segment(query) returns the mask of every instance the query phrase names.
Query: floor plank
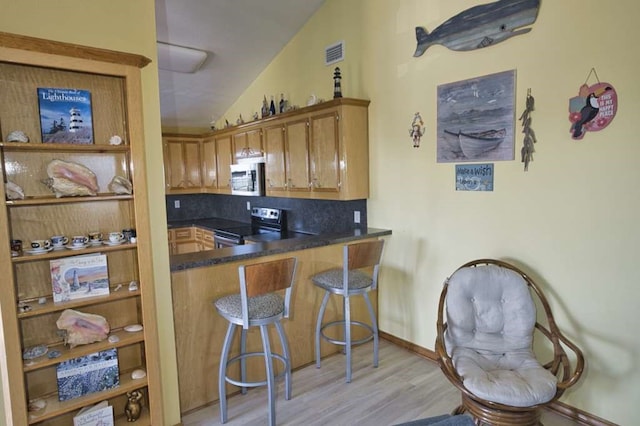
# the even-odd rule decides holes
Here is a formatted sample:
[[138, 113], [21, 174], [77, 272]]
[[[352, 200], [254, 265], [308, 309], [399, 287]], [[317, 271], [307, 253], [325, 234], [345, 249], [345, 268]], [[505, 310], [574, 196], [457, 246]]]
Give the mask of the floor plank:
[[[314, 365], [293, 372], [293, 394], [291, 400], [285, 401], [282, 381], [278, 384], [276, 408], [277, 425], [342, 426], [362, 425], [373, 426], [385, 426], [450, 413], [460, 402], [459, 392], [451, 385], [440, 371], [436, 363], [416, 355], [385, 340], [380, 340], [380, 361], [378, 369], [372, 367], [372, 342], [353, 349], [353, 375], [351, 384], [345, 383], [344, 356], [335, 355], [323, 360], [321, 369], [316, 369]], [[228, 399], [228, 421], [226, 425], [232, 426], [249, 425], [268, 425], [266, 388], [251, 389], [246, 395], [236, 395]], [[207, 426], [220, 425], [218, 403], [187, 414], [182, 420], [184, 426]], [[567, 426], [579, 424], [545, 411], [543, 418], [544, 426]]]

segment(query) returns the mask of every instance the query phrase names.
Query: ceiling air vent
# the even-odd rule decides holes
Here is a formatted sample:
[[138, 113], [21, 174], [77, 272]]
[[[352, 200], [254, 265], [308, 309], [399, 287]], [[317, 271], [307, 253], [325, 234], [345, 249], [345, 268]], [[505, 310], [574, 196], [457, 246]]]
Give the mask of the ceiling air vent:
[[339, 41], [341, 42], [336, 43], [325, 48], [325, 65], [330, 65], [337, 62], [344, 60], [344, 41]]

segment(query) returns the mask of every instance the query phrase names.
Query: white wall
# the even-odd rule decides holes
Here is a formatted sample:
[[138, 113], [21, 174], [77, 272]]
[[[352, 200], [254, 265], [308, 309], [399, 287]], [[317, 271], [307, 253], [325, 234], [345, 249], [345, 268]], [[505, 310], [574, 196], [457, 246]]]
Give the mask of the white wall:
[[[455, 52], [441, 46], [432, 47], [422, 56], [414, 59], [416, 25], [432, 30], [454, 14], [481, 2], [466, 0], [329, 0], [229, 110], [226, 117], [249, 116], [258, 109], [263, 96], [284, 92], [293, 104], [304, 105], [311, 92], [326, 99], [332, 98], [333, 66], [323, 66], [323, 47], [341, 39], [346, 41], [346, 60], [341, 63], [343, 96], [370, 98], [371, 195], [368, 204], [369, 226], [393, 229], [386, 248], [380, 294], [380, 326], [385, 332], [433, 350], [437, 303], [443, 279], [462, 263], [479, 257], [496, 257], [523, 267], [539, 282], [550, 299], [561, 328], [584, 350], [588, 366], [581, 382], [564, 396], [561, 401], [618, 424], [634, 424], [634, 402], [640, 401], [640, 374], [636, 367], [640, 345], [635, 329], [640, 303], [637, 241], [640, 237], [637, 216], [640, 204], [638, 193], [640, 146], [637, 142], [635, 115], [640, 109], [640, 88], [638, 77], [639, 4], [633, 0], [606, 2], [594, 0], [544, 1], [532, 32], [488, 48], [469, 52]], [[436, 163], [436, 101], [437, 85], [512, 69], [517, 71], [516, 116], [522, 113], [528, 87], [537, 101], [531, 124], [538, 138], [534, 160], [526, 174], [519, 160], [495, 162], [495, 190], [483, 193], [454, 191], [455, 165]], [[613, 122], [603, 131], [588, 133], [581, 142], [569, 138], [568, 100], [576, 94], [594, 66], [601, 81], [612, 83], [619, 96], [619, 110]], [[408, 132], [414, 112], [419, 111], [428, 127], [420, 148], [413, 148]], [[519, 132], [515, 144], [516, 158], [523, 143]]]

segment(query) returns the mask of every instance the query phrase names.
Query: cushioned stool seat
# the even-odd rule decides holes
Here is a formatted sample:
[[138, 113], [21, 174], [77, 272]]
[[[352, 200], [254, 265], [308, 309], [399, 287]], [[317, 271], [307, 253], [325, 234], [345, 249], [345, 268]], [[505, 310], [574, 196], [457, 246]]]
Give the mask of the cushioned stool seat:
[[[292, 289], [297, 261], [294, 257], [285, 259], [239, 267], [240, 293], [221, 297], [213, 303], [217, 312], [229, 322], [220, 358], [219, 377], [218, 383], [220, 400], [220, 413], [221, 423], [227, 423], [227, 413], [226, 382], [241, 387], [242, 393], [246, 393], [246, 388], [267, 385], [269, 405], [269, 425], [275, 425], [275, 380], [283, 375], [285, 379], [285, 399], [291, 399], [291, 363], [288, 343], [280, 320], [289, 316]], [[265, 380], [247, 381], [246, 357], [264, 357], [266, 374]], [[253, 326], [260, 327], [263, 352], [246, 352], [247, 329]], [[275, 325], [281, 344], [282, 354], [273, 353], [267, 327], [271, 324]], [[232, 358], [228, 358], [237, 325], [242, 325], [239, 354]], [[240, 362], [240, 380], [234, 379], [227, 375], [227, 367], [234, 362]], [[273, 358], [280, 361], [284, 368], [280, 376], [274, 374]], [[279, 293], [284, 290], [284, 297]]]

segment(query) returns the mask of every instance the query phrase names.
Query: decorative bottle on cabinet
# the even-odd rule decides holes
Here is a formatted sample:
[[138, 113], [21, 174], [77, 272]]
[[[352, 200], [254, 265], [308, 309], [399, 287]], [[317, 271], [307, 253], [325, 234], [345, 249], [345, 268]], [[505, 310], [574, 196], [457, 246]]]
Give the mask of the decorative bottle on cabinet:
[[[0, 32], [0, 131], [0, 162], [6, 182], [0, 180], [0, 190], [15, 189], [12, 199], [4, 198], [0, 208], [0, 268], [3, 272], [0, 303], [3, 330], [1, 343], [7, 354], [0, 364], [5, 404], [4, 420], [8, 424], [70, 424], [80, 409], [106, 400], [113, 408], [116, 424], [126, 421], [124, 410], [128, 392], [141, 391], [143, 409], [137, 424], [163, 425], [154, 282], [151, 264], [149, 217], [145, 166], [140, 71], [150, 61], [142, 56], [79, 46]], [[71, 138], [43, 144], [37, 88], [73, 88], [91, 92], [93, 144], [74, 144]], [[64, 400], [58, 389], [58, 368], [72, 360], [93, 360], [96, 353], [117, 353], [118, 378], [110, 378], [117, 386]], [[103, 266], [102, 290], [91, 296], [53, 303], [52, 265], [104, 255], [107, 267]], [[9, 240], [21, 239], [26, 250], [32, 240], [46, 241], [53, 236], [82, 237], [90, 233], [117, 234], [124, 229], [136, 229], [137, 243], [115, 241], [93, 244], [80, 241], [71, 251], [61, 244], [57, 249], [27, 250], [12, 257]], [[75, 345], [66, 344], [56, 321], [69, 311], [106, 320], [108, 337]], [[52, 191], [43, 181], [55, 187], [62, 181], [49, 167], [55, 160], [72, 168], [78, 173], [70, 179], [77, 185], [93, 173], [97, 190], [93, 195], [66, 196]], [[29, 136], [29, 143], [7, 142], [7, 134], [18, 129]], [[123, 144], [110, 146], [109, 141], [115, 134], [122, 138]], [[131, 373], [142, 368], [147, 374], [143, 377], [133, 379]], [[121, 185], [117, 188], [110, 183], [117, 176]], [[139, 283], [139, 287], [128, 290], [131, 281]], [[84, 285], [81, 276], [75, 286]], [[80, 124], [71, 119], [68, 125]]]

